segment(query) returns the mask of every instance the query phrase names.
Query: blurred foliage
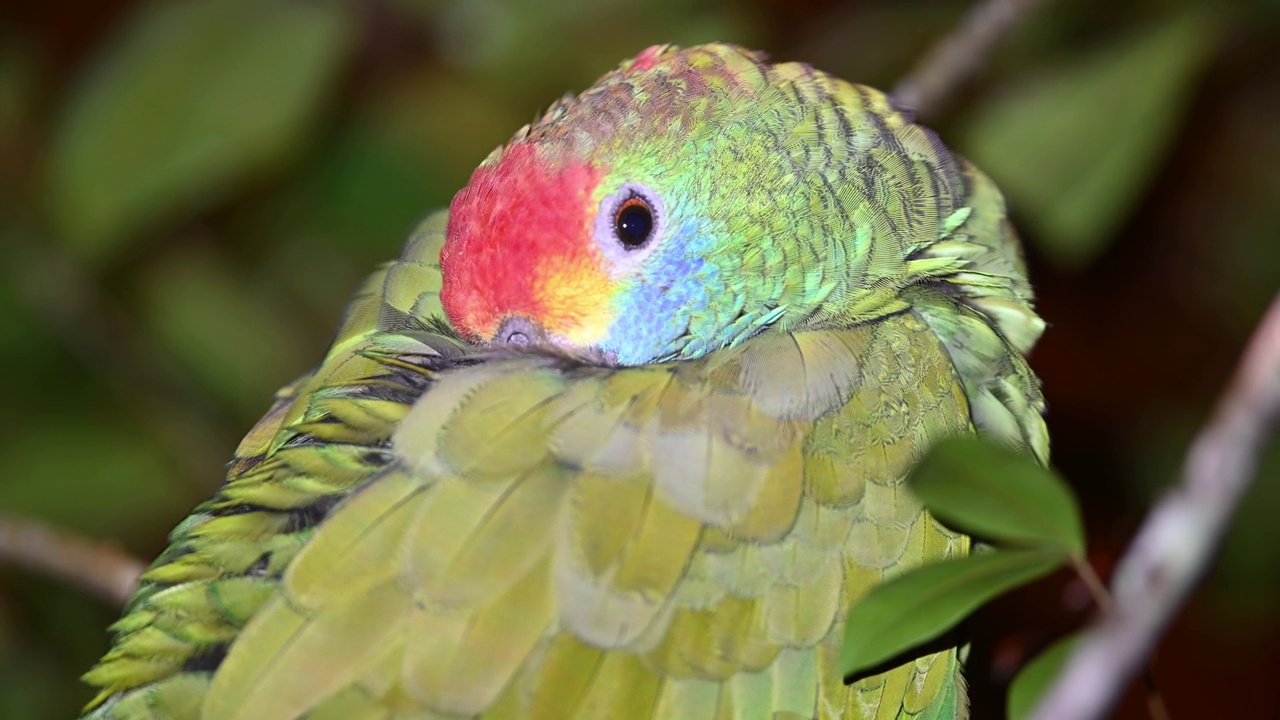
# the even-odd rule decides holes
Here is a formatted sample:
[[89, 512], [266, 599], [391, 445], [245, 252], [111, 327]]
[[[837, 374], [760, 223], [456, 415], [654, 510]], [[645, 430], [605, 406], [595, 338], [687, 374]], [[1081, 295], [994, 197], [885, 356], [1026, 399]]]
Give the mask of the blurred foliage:
[[977, 552], [962, 558], [932, 563], [908, 572], [872, 589], [865, 598], [853, 605], [849, 613], [838, 665], [843, 677], [865, 677], [912, 657], [911, 651], [944, 634], [992, 598], [1046, 575], [1064, 563], [1065, 555], [1058, 548], [1031, 548]]
[[[484, 155], [560, 94], [580, 87], [649, 43], [730, 40], [769, 50], [776, 58], [804, 60], [848, 79], [888, 88], [964, 13], [963, 0], [657, 0], [641, 5], [621, 0], [185, 0], [19, 0], [0, 4], [0, 362], [8, 379], [0, 409], [0, 508], [123, 544], [142, 557], [158, 553], [168, 529], [215, 488], [236, 440], [266, 407], [272, 392], [318, 359], [350, 293], [376, 264], [392, 257], [413, 220], [448, 200]], [[1280, 283], [1280, 47], [1280, 5], [1273, 1], [1064, 0], [1044, 8], [1011, 36], [950, 108], [928, 119], [953, 146], [977, 159], [1007, 191], [1050, 327], [1032, 361], [1045, 379], [1056, 460], [1083, 499], [1091, 558], [1105, 573], [1157, 490], [1172, 479], [1187, 438], [1229, 373], [1247, 333]], [[1251, 499], [1212, 579], [1174, 629], [1155, 668], [1176, 717], [1213, 717], [1216, 681], [1259, 717], [1280, 716], [1280, 695], [1271, 682], [1280, 660], [1280, 496], [1264, 481]], [[103, 650], [114, 609], [54, 581], [0, 567], [0, 718], [70, 717], [89, 694], [75, 679]], [[1086, 617], [1071, 580], [1060, 574], [1017, 593], [978, 627], [969, 676], [978, 717], [998, 716], [1008, 680], [1025, 659]], [[1123, 711], [1142, 718], [1141, 702], [1132, 697]], [[1280, 459], [1263, 466], [1275, 478]]]
[[929, 511], [941, 521], [972, 536], [997, 545], [1046, 547], [1059, 550], [1063, 556], [1082, 557], [1086, 554], [1086, 541], [1079, 507], [1070, 489], [1061, 477], [1025, 455], [1013, 453], [992, 443], [968, 437], [958, 437], [937, 443], [912, 472], [908, 485]]
[[317, 119], [321, 91], [328, 88], [346, 53], [347, 14], [320, 5], [246, 0], [214, 1], [143, 6], [89, 63], [93, 68], [73, 91], [51, 146], [49, 208], [61, 234], [80, 256], [105, 257], [159, 218], [175, 217], [210, 208], [250, 175], [279, 165], [300, 142], [307, 125]]
[[[912, 472], [906, 483], [934, 518], [978, 541], [970, 554], [916, 568], [891, 577], [854, 603], [848, 612], [838, 666], [845, 679], [872, 673], [915, 648], [948, 635], [967, 617], [994, 598], [1040, 578], [1065, 565], [1087, 568], [1086, 540], [1078, 501], [1062, 478], [1026, 453], [1017, 453], [982, 438], [964, 436], [946, 439], [933, 446]], [[1011, 683], [1011, 697], [1038, 696], [1037, 685], [1043, 685], [1042, 661], [1032, 658], [1026, 666], [1033, 679], [1025, 680], [1022, 673]]]
[[1082, 56], [1078, 53], [1057, 67], [1021, 81], [975, 110], [958, 138], [973, 160], [998, 180], [1011, 202], [1022, 210], [1043, 251], [1056, 263], [1073, 267], [1087, 263], [1103, 250], [1156, 169], [1172, 132], [1181, 127], [1188, 96], [1209, 58], [1217, 34], [1214, 19], [1198, 7], [1148, 28], [1138, 29]]
[[1079, 639], [1077, 636], [1069, 636], [1058, 641], [1026, 663], [1009, 687], [1007, 710], [1009, 720], [1022, 720], [1028, 716], [1035, 707], [1041, 697], [1058, 675]]

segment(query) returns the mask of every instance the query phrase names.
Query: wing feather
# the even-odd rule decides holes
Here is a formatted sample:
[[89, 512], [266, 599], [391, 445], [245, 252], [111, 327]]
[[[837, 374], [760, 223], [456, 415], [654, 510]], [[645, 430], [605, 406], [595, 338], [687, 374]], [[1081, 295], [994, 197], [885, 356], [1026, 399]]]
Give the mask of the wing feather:
[[[291, 717], [330, 712], [328, 702], [354, 703], [348, 687], [435, 713], [483, 717], [578, 717], [759, 717], [765, 697], [773, 710], [807, 718], [832, 713], [871, 718], [932, 707], [954, 669], [954, 652], [933, 656], [846, 689], [833, 669], [844, 607], [891, 572], [968, 549], [966, 544], [931, 520], [900, 483], [923, 442], [968, 428], [968, 406], [951, 362], [925, 322], [906, 313], [873, 325], [749, 341], [715, 359], [633, 369], [583, 369], [546, 356], [502, 359], [443, 373], [405, 415], [392, 441], [396, 458], [380, 476], [337, 508], [288, 570], [282, 590], [251, 622], [218, 672], [206, 713], [213, 718]], [[819, 695], [792, 690], [804, 677], [820, 686]], [[795, 375], [770, 362], [802, 362], [799, 387]], [[380, 683], [364, 679], [374, 671], [398, 678]], [[376, 605], [380, 619], [361, 617]]]

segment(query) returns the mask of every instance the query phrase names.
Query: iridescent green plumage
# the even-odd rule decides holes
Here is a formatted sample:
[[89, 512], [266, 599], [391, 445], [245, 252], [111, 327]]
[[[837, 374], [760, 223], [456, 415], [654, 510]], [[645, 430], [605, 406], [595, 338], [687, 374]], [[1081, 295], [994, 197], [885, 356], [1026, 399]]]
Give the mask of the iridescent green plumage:
[[[1041, 330], [1001, 197], [986, 178], [888, 105], [883, 96], [795, 64], [769, 65], [735, 47], [715, 45], [645, 53], [515, 138], [571, 137], [590, 109], [625, 125], [628, 109], [643, 117], [648, 103], [672, 102], [677, 84], [709, 107], [747, 103], [737, 113], [787, 115], [786, 137], [721, 129], [740, 154], [783, 152], [808, 171], [748, 201], [724, 206], [721, 221], [744, 246], [718, 246], [720, 264], [737, 272], [707, 307], [706, 333], [690, 322], [673, 361], [614, 366], [564, 343], [521, 350], [469, 345], [450, 329], [439, 300], [443, 214], [424, 222], [398, 262], [372, 277], [352, 306], [330, 353], [314, 373], [289, 387], [241, 446], [223, 489], [179, 527], [117, 626], [117, 645], [86, 678], [101, 689], [92, 718], [146, 718], [818, 718], [962, 718], [966, 703], [954, 648], [845, 687], [834, 666], [848, 606], [882, 579], [924, 562], [968, 552], [968, 540], [935, 522], [901, 484], [913, 463], [942, 436], [976, 430], [1045, 459], [1047, 448], [1037, 384], [1023, 357]], [[657, 163], [673, 153], [641, 147], [627, 150]], [[665, 138], [689, 137], [674, 126], [653, 131]]]

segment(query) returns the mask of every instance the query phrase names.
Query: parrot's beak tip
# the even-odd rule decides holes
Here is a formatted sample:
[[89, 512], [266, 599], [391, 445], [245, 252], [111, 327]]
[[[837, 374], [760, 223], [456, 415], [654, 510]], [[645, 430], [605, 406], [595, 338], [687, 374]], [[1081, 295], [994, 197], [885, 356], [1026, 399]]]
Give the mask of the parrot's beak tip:
[[528, 353], [571, 358], [579, 362], [604, 367], [618, 366], [616, 354], [596, 347], [585, 347], [570, 342], [566, 339], [549, 333], [538, 323], [526, 317], [513, 315], [505, 318], [488, 342], [490, 347], [503, 353], [514, 351], [521, 354]]
[[540, 325], [525, 317], [519, 316], [509, 316], [500, 325], [491, 342], [502, 344], [522, 346], [541, 344], [547, 342], [548, 338], [546, 332]]

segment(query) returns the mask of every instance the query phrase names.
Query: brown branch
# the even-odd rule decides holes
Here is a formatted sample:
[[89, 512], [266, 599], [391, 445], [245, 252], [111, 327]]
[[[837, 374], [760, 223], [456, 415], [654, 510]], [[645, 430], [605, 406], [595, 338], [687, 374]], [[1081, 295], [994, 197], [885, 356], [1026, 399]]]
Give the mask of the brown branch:
[[976, 74], [996, 44], [1032, 10], [1045, 0], [983, 0], [970, 9], [961, 23], [916, 64], [912, 71], [897, 85], [892, 94], [896, 105], [920, 116], [934, 115], [964, 81]]
[[36, 572], [58, 577], [118, 605], [123, 605], [131, 593], [139, 576], [146, 567], [144, 563], [129, 555], [113, 543], [95, 541], [53, 529], [39, 522], [0, 513], [0, 565], [8, 562]]
[[1104, 716], [1133, 677], [1141, 670], [1162, 632], [1207, 569], [1256, 470], [1257, 459], [1280, 414], [1280, 299], [1278, 295], [1253, 335], [1236, 372], [1207, 425], [1200, 430], [1189, 450], [1178, 484], [1153, 508], [1116, 570], [1113, 583], [1114, 608], [1084, 634], [1052, 687], [1046, 692], [1032, 717], [1038, 720], [1090, 720]]

